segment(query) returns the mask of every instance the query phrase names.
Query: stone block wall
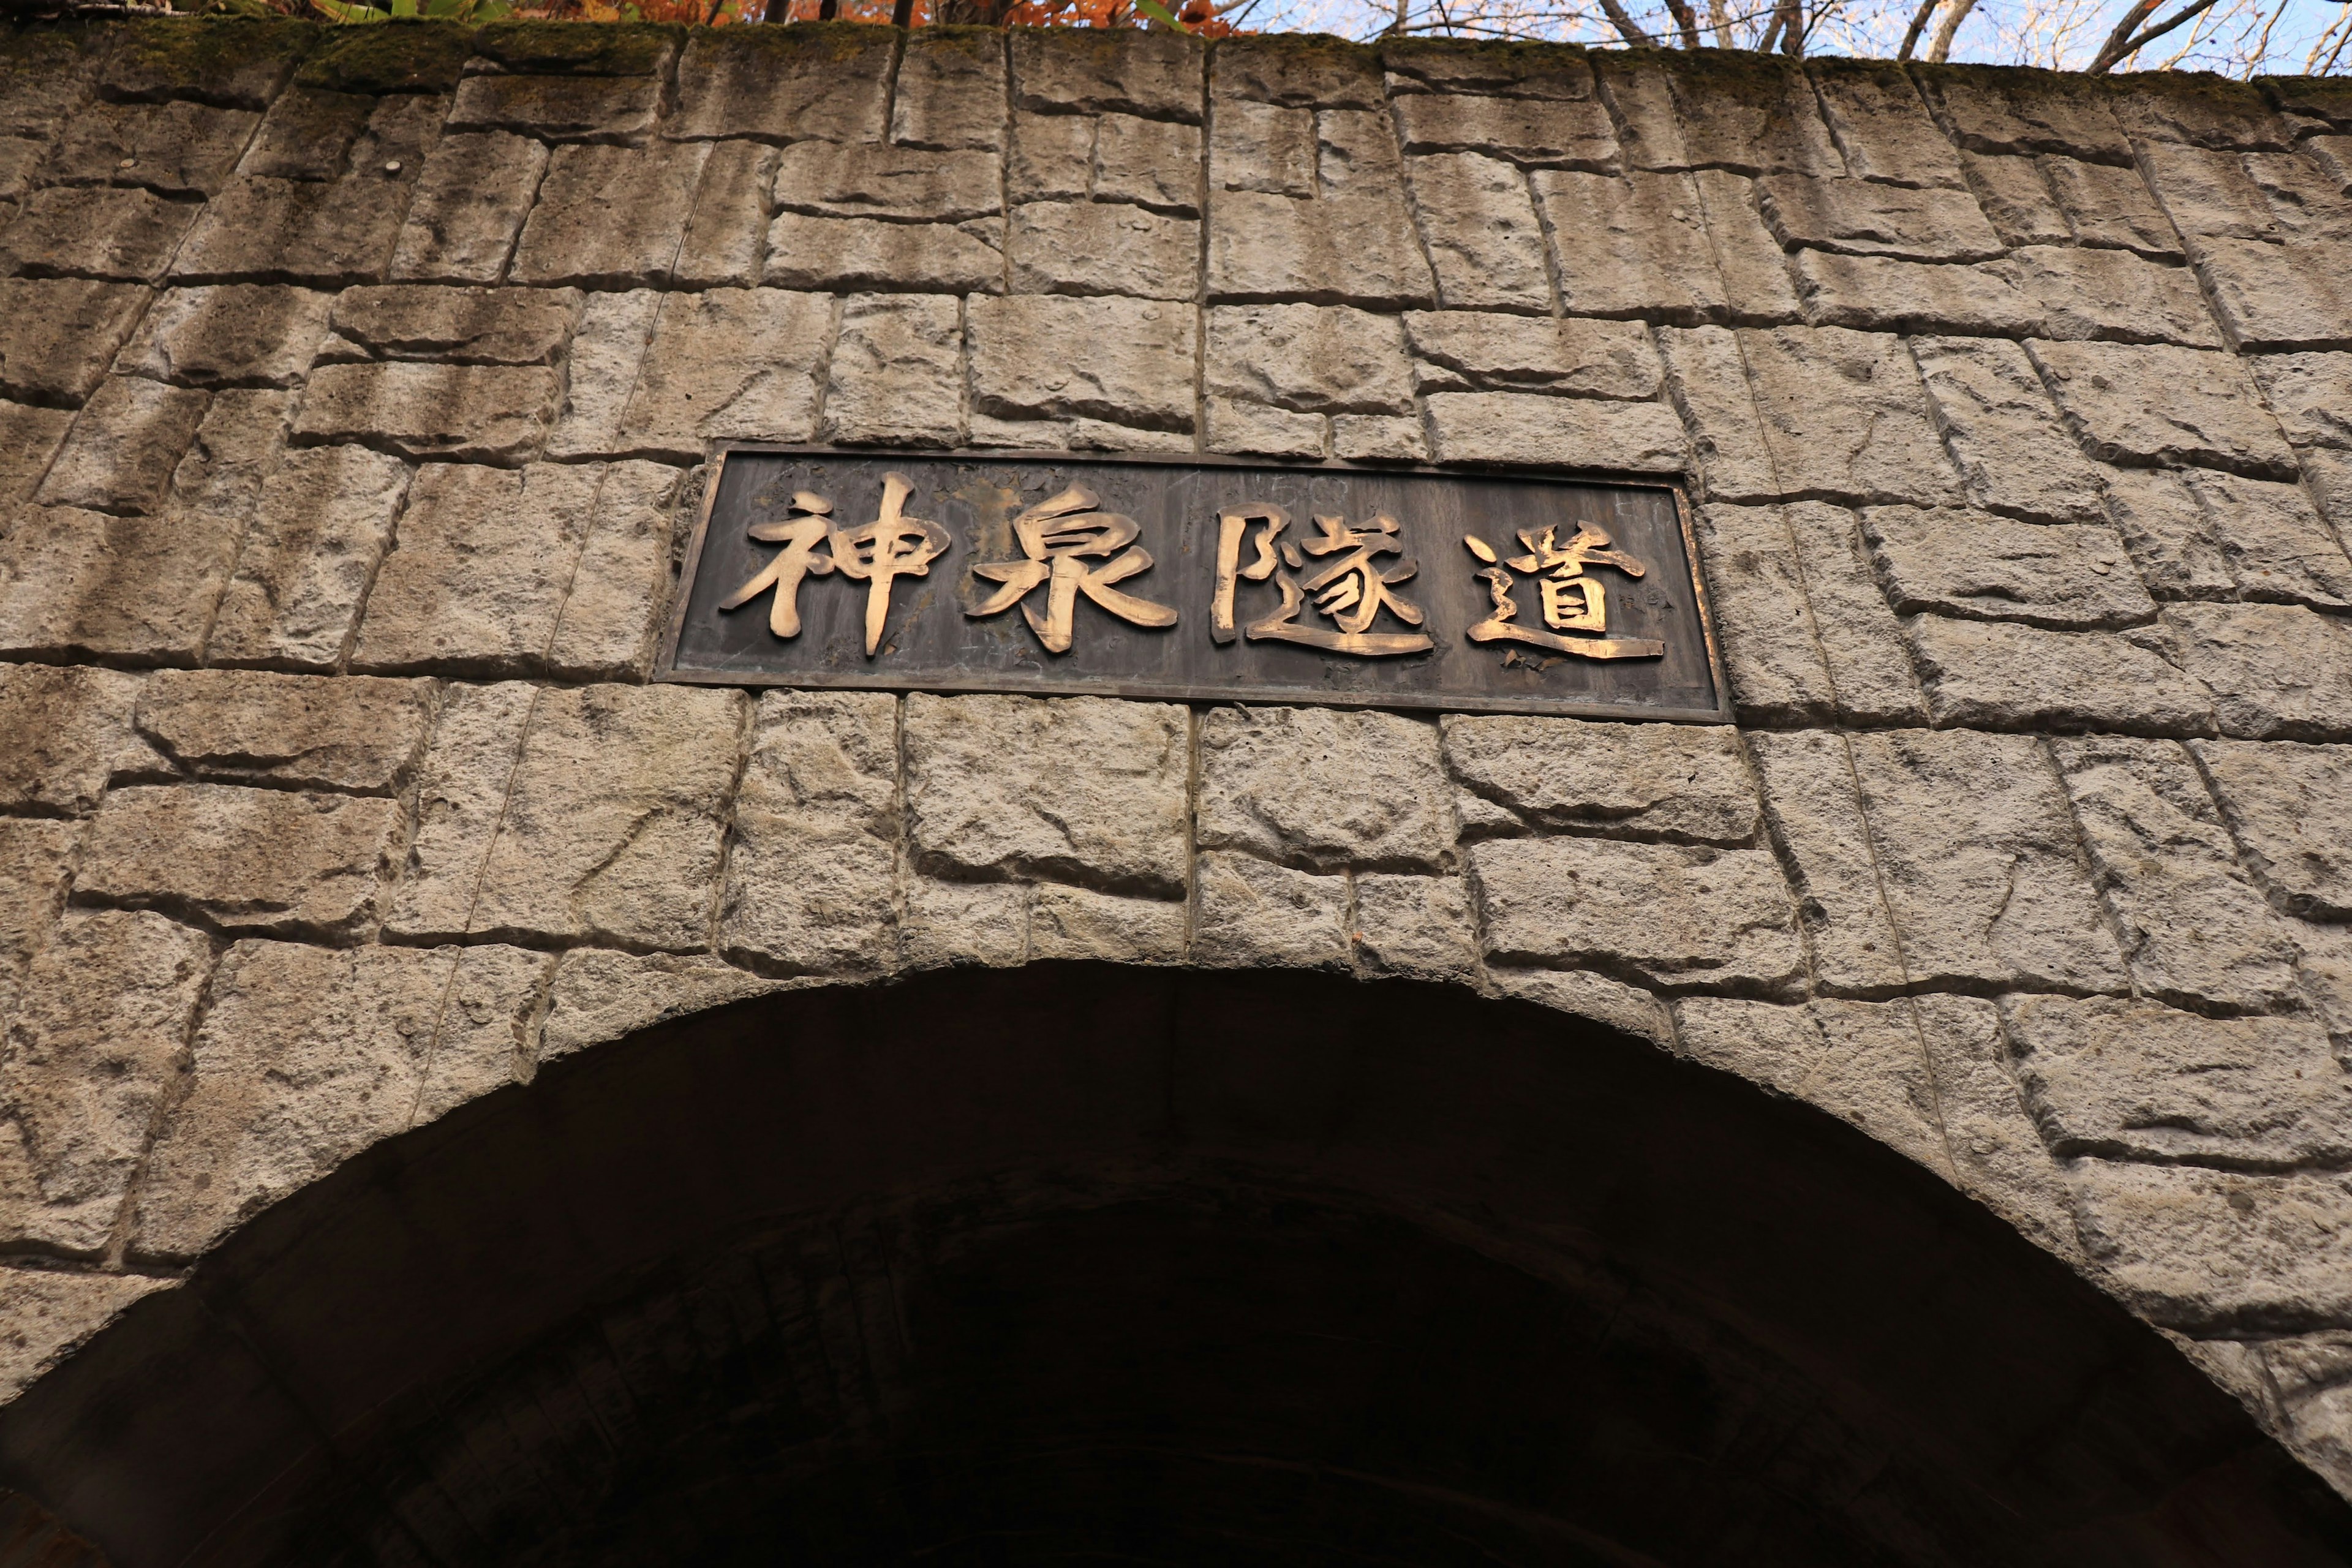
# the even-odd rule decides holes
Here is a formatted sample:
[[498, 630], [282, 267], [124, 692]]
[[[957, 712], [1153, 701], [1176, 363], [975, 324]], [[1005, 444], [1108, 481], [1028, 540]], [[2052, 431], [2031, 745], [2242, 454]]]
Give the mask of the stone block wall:
[[[0, 32], [0, 1389], [11, 1394], [247, 1219], [379, 1140], [656, 1018], [774, 988], [1065, 957], [1417, 976], [1595, 1017], [1844, 1117], [1972, 1194], [2172, 1334], [2322, 1471], [2352, 1479], [2352, 88], [1466, 46], [812, 26], [721, 29], [152, 23]], [[1547, 465], [1686, 481], [1740, 720], [1735, 728], [1034, 699], [684, 689], [646, 679], [706, 459], [729, 438]]]

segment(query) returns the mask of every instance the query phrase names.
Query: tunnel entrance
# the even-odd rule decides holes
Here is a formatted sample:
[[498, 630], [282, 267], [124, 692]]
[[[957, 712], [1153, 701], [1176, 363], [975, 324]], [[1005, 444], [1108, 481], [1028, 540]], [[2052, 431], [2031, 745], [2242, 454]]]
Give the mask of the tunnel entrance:
[[39, 1499], [125, 1568], [168, 1564], [2308, 1564], [2352, 1561], [2347, 1510], [2153, 1332], [1937, 1179], [1836, 1121], [1591, 1023], [1435, 987], [1313, 976], [1038, 965], [739, 1003], [587, 1053], [374, 1151], [247, 1226], [177, 1290], [150, 1298], [0, 1416], [0, 1479]]

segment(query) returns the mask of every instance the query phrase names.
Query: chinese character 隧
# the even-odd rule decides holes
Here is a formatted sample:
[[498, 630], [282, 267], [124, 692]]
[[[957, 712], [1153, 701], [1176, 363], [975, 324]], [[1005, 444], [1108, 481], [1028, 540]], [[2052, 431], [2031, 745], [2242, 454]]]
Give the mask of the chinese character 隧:
[[[1587, 568], [1609, 566], [1637, 579], [1646, 574], [1646, 563], [1615, 547], [1611, 534], [1596, 525], [1585, 523], [1564, 547], [1557, 542], [1558, 527], [1517, 531], [1526, 553], [1505, 560], [1480, 537], [1465, 535], [1465, 545], [1486, 566], [1475, 574], [1487, 583], [1492, 604], [1488, 617], [1469, 628], [1466, 635], [1474, 642], [1513, 641], [1593, 658], [1659, 658], [1664, 654], [1664, 640], [1562, 635], [1570, 633], [1606, 634], [1609, 609], [1606, 585]], [[1542, 619], [1549, 632], [1516, 624], [1520, 607], [1511, 595], [1516, 581], [1506, 567], [1524, 574], [1541, 574], [1538, 583]]]
[[[1012, 524], [1025, 558], [1011, 562], [974, 563], [971, 572], [1003, 586], [965, 614], [975, 618], [995, 616], [1021, 603], [1025, 619], [1048, 653], [1066, 654], [1073, 644], [1076, 599], [1080, 593], [1108, 612], [1138, 626], [1155, 628], [1174, 625], [1177, 610], [1129, 595], [1112, 586], [1151, 568], [1154, 558], [1135, 542], [1139, 528], [1130, 517], [1099, 510], [1097, 496], [1085, 487], [1075, 485], [1020, 513]], [[1044, 610], [1030, 595], [1044, 587]]]
[[[1271, 576], [1281, 596], [1280, 607], [1242, 627], [1239, 634], [1252, 640], [1282, 639], [1328, 651], [1364, 657], [1385, 657], [1426, 651], [1434, 645], [1426, 632], [1371, 629], [1383, 611], [1405, 626], [1421, 627], [1424, 614], [1390, 590], [1415, 575], [1417, 563], [1407, 558], [1384, 567], [1379, 557], [1402, 554], [1398, 522], [1385, 514], [1358, 527], [1337, 516], [1315, 516], [1316, 535], [1303, 540], [1284, 539], [1292, 518], [1285, 509], [1269, 503], [1253, 503], [1221, 513], [1212, 620], [1213, 639], [1228, 644], [1236, 637], [1234, 603], [1238, 582], [1263, 582]], [[1330, 625], [1299, 624], [1311, 597], [1314, 612]], [[1255, 544], [1255, 556], [1246, 565], [1241, 561], [1244, 543]]]
[[[752, 539], [786, 546], [759, 573], [719, 604], [720, 610], [734, 610], [772, 587], [775, 593], [769, 619], [772, 631], [780, 637], [794, 637], [802, 628], [797, 598], [803, 578], [835, 574], [869, 584], [864, 619], [864, 652], [869, 659], [877, 655], [888, 613], [891, 589], [898, 576], [927, 576], [929, 564], [949, 548], [949, 535], [939, 524], [904, 515], [903, 507], [914, 486], [904, 475], [892, 471], [884, 476], [883, 495], [876, 520], [853, 528], [840, 529], [832, 520], [833, 504], [825, 498], [803, 491], [795, 493], [786, 520], [752, 524], [749, 531]], [[817, 544], [826, 544], [829, 553], [816, 554]]]

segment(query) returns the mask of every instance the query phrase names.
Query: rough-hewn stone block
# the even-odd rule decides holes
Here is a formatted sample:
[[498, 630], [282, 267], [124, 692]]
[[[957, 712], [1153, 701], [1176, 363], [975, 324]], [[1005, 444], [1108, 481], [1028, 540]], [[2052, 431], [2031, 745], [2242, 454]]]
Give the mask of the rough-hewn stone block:
[[205, 647], [213, 661], [316, 669], [333, 668], [349, 649], [357, 616], [410, 486], [410, 469], [397, 459], [362, 447], [342, 446], [294, 451], [267, 480]]
[[1392, 199], [1402, 184], [1403, 170], [1390, 115], [1359, 110], [1324, 110], [1316, 115], [1317, 192], [1323, 197], [1367, 197], [1383, 201]]
[[2059, 340], [2097, 339], [2128, 342], [2164, 343], [2218, 348], [2223, 345], [2192, 273], [2184, 268], [2159, 265], [2126, 250], [2044, 246], [2023, 248], [1987, 269], [2011, 279], [2037, 307], [2039, 335]]
[[125, 517], [61, 507], [24, 509], [0, 536], [0, 650], [45, 657], [66, 653], [88, 653], [149, 659], [194, 659], [229, 572], [242, 528], [231, 521], [172, 515]]
[[2346, 748], [2270, 742], [2203, 741], [2191, 743], [2247, 863], [2277, 904], [2304, 918], [2341, 921], [2352, 917], [2352, 752]]
[[557, 363], [568, 342], [583, 300], [578, 290], [471, 287], [366, 286], [346, 290], [333, 300], [331, 352], [339, 357], [436, 360], [468, 364], [544, 365]]
[[184, 1042], [212, 960], [210, 942], [203, 933], [145, 911], [68, 912], [31, 966], [5, 1037], [10, 1071], [0, 1082], [0, 1237], [89, 1257], [104, 1251]]
[[488, 686], [453, 685], [446, 691], [419, 772], [415, 808], [416, 820], [404, 874], [385, 926], [390, 933], [436, 932], [445, 935], [464, 932], [472, 905], [475, 882], [499, 826], [517, 758], [537, 701], [538, 689], [518, 681]]
[[1466, 890], [1459, 878], [1361, 874], [1355, 876], [1353, 916], [1349, 936], [1358, 959], [1367, 973], [1458, 984], [1475, 984], [1480, 972], [1479, 952]]
[[52, 187], [29, 194], [0, 233], [0, 269], [31, 277], [72, 277], [131, 282], [157, 280], [201, 209], [194, 205], [168, 201], [145, 190]]
[[1218, 307], [1205, 312], [1207, 335], [1203, 383], [1211, 395], [1241, 398], [1276, 408], [1319, 413], [1403, 414], [1412, 411], [1412, 384], [1407, 375], [1402, 340], [1394, 318], [1347, 308], [1302, 305]]
[[[1213, 91], [1222, 110], [1228, 100], [1303, 107], [1375, 109], [1382, 107], [1381, 58], [1374, 49], [1327, 37], [1268, 34], [1234, 37], [1229, 45], [1223, 39], [1213, 54]], [[1578, 63], [1586, 93], [1590, 92], [1590, 72]], [[1528, 75], [1546, 74], [1538, 67]]]
[[325, 334], [333, 296], [313, 289], [262, 285], [220, 285], [171, 289], [159, 295], [116, 361], [116, 370], [188, 386], [292, 387], [307, 373]]
[[47, 182], [73, 185], [100, 184], [140, 186], [166, 195], [207, 195], [219, 189], [242, 153], [259, 117], [248, 111], [219, 109], [182, 100], [150, 103], [96, 102], [83, 107], [68, 122], [45, 172]]
[[[1212, 191], [1236, 190], [1306, 198], [1317, 194], [1317, 136], [1313, 114], [1307, 110], [1249, 101], [1220, 102], [1211, 125], [1209, 184]], [[1044, 166], [1044, 160], [1032, 153], [1023, 159], [1023, 183], [1027, 185], [1054, 178]]]
[[[730, 439], [808, 440], [814, 433], [820, 366], [831, 331], [832, 302], [824, 296], [772, 289], [722, 289], [661, 297], [644, 293], [592, 297], [575, 340], [567, 409], [549, 448], [550, 457], [614, 456], [698, 461], [708, 442]], [[583, 339], [590, 367], [583, 374]]]
[[1807, 323], [1880, 331], [1948, 331], [1985, 335], [2026, 335], [2042, 328], [2044, 312], [2041, 305], [1996, 268], [1920, 263], [1884, 257], [1800, 250], [1791, 258]]
[[174, 768], [198, 778], [373, 795], [392, 794], [401, 787], [425, 741], [435, 700], [430, 682], [359, 678], [328, 679], [219, 669], [159, 671], [146, 681], [135, 711], [138, 732]]
[[2292, 478], [2294, 472], [2292, 453], [2242, 366], [2231, 357], [2173, 346], [2075, 342], [2032, 343], [2029, 349], [2079, 440], [2090, 454], [2109, 462], [2168, 466], [2189, 464], [2224, 468], [2259, 478]]
[[1408, 180], [1423, 244], [1435, 270], [1440, 301], [1449, 309], [1485, 309], [1545, 315], [1552, 307], [1543, 237], [1531, 202], [1526, 174], [1512, 164], [1476, 152], [1416, 156], [1406, 161]]
[[114, 789], [106, 796], [92, 824], [77, 884], [79, 895], [115, 903], [188, 912], [205, 923], [230, 931], [316, 938], [349, 937], [373, 925], [383, 883], [406, 827], [401, 804], [388, 799], [200, 783]]
[[2006, 246], [2064, 244], [2073, 237], [2067, 220], [2044, 177], [2041, 162], [2030, 157], [1995, 156], [1966, 153], [1959, 154], [1961, 168], [1978, 204]]
[[785, 149], [775, 171], [774, 201], [779, 208], [839, 217], [867, 217], [906, 221], [951, 222], [1003, 213], [1003, 162], [992, 153], [975, 151], [942, 153], [876, 144], [801, 141]]
[[1687, 325], [1716, 319], [1727, 306], [1696, 187], [1688, 174], [1631, 174], [1624, 176], [1545, 171], [1533, 175], [1533, 184], [1556, 255], [1561, 291], [1569, 308], [1584, 315], [1618, 316], [1653, 313]]
[[1765, 58], [1752, 63], [1727, 56], [1718, 59], [1703, 57], [1673, 59], [1665, 71], [1689, 162], [1751, 174], [1782, 172], [1825, 177], [1844, 174], [1844, 163], [1822, 117], [1814, 89], [1794, 59]]
[[2054, 747], [2102, 894], [2121, 932], [2138, 993], [2185, 1005], [2242, 1011], [2278, 1011], [2294, 1005], [2298, 994], [2287, 930], [2243, 871], [2217, 807], [2188, 753], [2175, 742], [2096, 737], [2058, 741]]
[[1179, 707], [1087, 698], [1041, 700], [1006, 696], [913, 697], [906, 700], [907, 833], [917, 868], [942, 877], [1055, 880], [1164, 898], [1181, 896], [1185, 887], [1188, 752], [1186, 710]]
[[2352, 636], [2336, 620], [2299, 606], [2256, 605], [2183, 605], [2167, 607], [2162, 615], [2163, 647], [2168, 659], [2210, 689], [2220, 732], [2235, 739], [2352, 740]]
[[26, 403], [79, 403], [98, 386], [117, 350], [148, 305], [149, 290], [138, 286], [70, 279], [0, 278], [0, 394]]
[[0, 1270], [0, 1310], [8, 1327], [0, 1332], [0, 1398], [12, 1400], [146, 1295], [177, 1287], [177, 1279], [145, 1275], [68, 1271], [44, 1268], [10, 1267]]
[[202, 1254], [239, 1224], [372, 1145], [485, 1092], [529, 1077], [525, 1028], [552, 958], [512, 948], [322, 950], [274, 942], [243, 942], [224, 956], [207, 1017], [194, 1042], [189, 1087], [161, 1131], [138, 1204], [131, 1246], [141, 1256], [181, 1259]]
[[2074, 239], [2083, 246], [2129, 250], [2156, 260], [2175, 261], [2182, 256], [2181, 243], [2172, 224], [2150, 195], [2145, 182], [2134, 169], [2051, 155], [2040, 161]]
[[1425, 399], [1434, 446], [1442, 461], [1514, 463], [1679, 474], [1687, 464], [1688, 444], [1681, 422], [1665, 404], [1554, 397], [1532, 393], [1435, 393]]
[[1787, 535], [1793, 539], [1806, 600], [1832, 688], [1837, 710], [1851, 721], [1915, 722], [1922, 712], [1920, 692], [1905, 649], [1901, 629], [1876, 582], [1856, 517], [1843, 509], [1815, 502], [1799, 502], [1779, 510]]
[[1605, 110], [1595, 99], [1545, 100], [1443, 91], [1399, 95], [1395, 108], [1402, 140], [1406, 153], [1480, 153], [1502, 157], [1522, 165], [1614, 172], [1617, 162], [1616, 139]]
[[1894, 994], [1909, 984], [1900, 942], [1880, 884], [1847, 738], [1833, 731], [1759, 732], [1748, 737], [1762, 784], [1772, 838], [1790, 871], [1816, 982], [1832, 994]]
[[2106, 83], [2042, 70], [1998, 75], [1961, 68], [1915, 68], [1914, 74], [1928, 101], [1961, 148], [1990, 153], [2059, 153], [2110, 164], [2128, 164], [2132, 146], [2114, 116]]
[[1873, 508], [1864, 513], [1864, 525], [1896, 613], [1934, 613], [1982, 620], [2012, 621], [2063, 630], [2111, 628], [2154, 620], [2155, 605], [2133, 573], [2122, 539], [2106, 527], [2025, 524], [1964, 509]]
[[953, 29], [930, 26], [909, 33], [895, 85], [889, 140], [900, 145], [943, 151], [970, 150], [1003, 151], [1008, 111], [1006, 63], [1003, 34], [988, 28]]
[[1131, 47], [1127, 39], [1076, 31], [1039, 30], [1011, 33], [1013, 73], [1016, 102], [1025, 110], [1068, 112], [1119, 112], [1188, 122], [1199, 121], [1205, 88], [1205, 50], [1196, 39], [1176, 33], [1153, 33], [1141, 47]]
[[2086, 1250], [2110, 1289], [2137, 1312], [2160, 1324], [2200, 1332], [2300, 1330], [2341, 1322], [2352, 1310], [2346, 1238], [2352, 1234], [2352, 1177], [2335, 1173], [2284, 1176], [2086, 1159], [2067, 1173], [2078, 1225]]
[[1339, 875], [1320, 875], [1269, 863], [1247, 855], [1208, 851], [1200, 856], [1192, 948], [1192, 962], [1204, 967], [1289, 967], [1344, 971], [1351, 967], [1351, 946], [1347, 927], [1349, 879]]
[[509, 275], [516, 283], [624, 289], [667, 280], [694, 204], [694, 195], [711, 146], [705, 142], [662, 142], [641, 148], [569, 144], [553, 151], [534, 205], [517, 241]]
[[1570, 719], [1446, 715], [1441, 721], [1445, 765], [1459, 787], [1521, 823], [1543, 828], [1579, 827], [1622, 836], [1731, 847], [1753, 844], [1759, 825], [1759, 805], [1734, 731], [1718, 727], [1605, 723]]
[[2069, 634], [2008, 623], [1972, 622], [1923, 615], [1907, 621], [1906, 630], [1935, 722], [2002, 729], [2104, 729], [2136, 734], [2173, 735], [2211, 733], [2215, 700], [2206, 684], [2165, 649], [2167, 640], [2155, 628], [2135, 634]]
[[572, 949], [561, 955], [549, 988], [547, 1011], [538, 1029], [535, 1056], [541, 1066], [590, 1047], [603, 1044], [667, 1021], [773, 991], [779, 984], [709, 957], [659, 953], [640, 956], [601, 949]]
[[895, 223], [868, 219], [835, 219], [787, 213], [777, 216], [769, 227], [764, 278], [769, 283], [794, 289], [839, 289], [899, 288], [950, 293], [1002, 292], [1004, 285], [1003, 224], [995, 218], [972, 220], [961, 225]]
[[1199, 223], [1119, 202], [1043, 202], [1020, 205], [1012, 209], [1005, 240], [1012, 290], [1024, 293], [1118, 294], [1165, 300], [1191, 300], [1197, 292], [1195, 275], [1199, 247]]
[[1646, 328], [1638, 323], [1564, 319], [1546, 324], [1506, 314], [1453, 310], [1405, 314], [1406, 339], [1417, 361], [1413, 384], [1422, 391], [1538, 390], [1577, 395], [1636, 400], [1655, 398], [1662, 387], [1662, 366]]
[[957, 446], [963, 429], [962, 302], [949, 295], [857, 295], [845, 301], [831, 365], [826, 411], [827, 434], [838, 441]]
[[2253, 374], [2290, 441], [2295, 445], [2352, 449], [2352, 353], [2263, 355], [2249, 362]]
[[510, 132], [557, 142], [625, 142], [641, 139], [652, 126], [661, 93], [661, 79], [649, 76], [583, 78], [519, 74], [477, 74], [467, 77], [458, 86], [448, 117], [451, 130], [460, 132]]
[[374, 100], [364, 94], [299, 86], [280, 95], [272, 105], [240, 166], [240, 173], [288, 179], [332, 180], [345, 172], [349, 152], [365, 127]]
[[1202, 133], [1196, 126], [1109, 113], [1099, 118], [1093, 149], [1092, 195], [1098, 201], [1136, 203], [1150, 209], [1189, 217], [1197, 217], [1201, 205]]
[[1244, 398], [1230, 397], [1213, 393], [1203, 399], [1206, 449], [1214, 452], [1318, 458], [1327, 455], [1328, 421], [1323, 415], [1289, 412]]
[[503, 132], [446, 135], [436, 145], [425, 165], [396, 243], [388, 275], [401, 280], [488, 283], [502, 278], [548, 164], [549, 150], [536, 140]]
[[36, 498], [43, 505], [76, 507], [117, 513], [142, 513], [158, 510], [171, 479], [208, 408], [208, 394], [134, 376], [114, 375], [103, 381], [79, 416]]
[[1799, 1008], [1722, 998], [1691, 997], [1674, 1004], [1682, 1054], [1821, 1106], [1948, 1180], [1954, 1173], [1937, 1106], [1937, 1095], [1919, 1027], [1908, 1000], [1885, 1004], [1824, 999]]
[[499, 366], [409, 362], [369, 362], [321, 365], [313, 374], [296, 425], [296, 436], [313, 442], [355, 442], [389, 449], [404, 457], [515, 465], [534, 454], [559, 392], [558, 375], [543, 366]]
[[1808, 64], [1825, 122], [1851, 176], [1898, 184], [1965, 188], [1955, 150], [1931, 118], [1915, 85], [1900, 66], [1889, 62], [1822, 58]]
[[1782, 246], [1931, 262], [1985, 260], [2000, 255], [2004, 247], [1967, 189], [1908, 188], [1856, 179], [1819, 179], [1790, 174], [1768, 174], [1758, 182], [1760, 215]]
[[2085, 458], [2061, 423], [2056, 410], [2024, 352], [2013, 343], [1961, 338], [1918, 338], [1910, 344], [1937, 417], [1973, 500], [1989, 510], [2039, 521], [2095, 522], [2102, 519], [2100, 471]]
[[2105, 475], [2108, 512], [2129, 549], [2143, 582], [2158, 598], [2216, 599], [2231, 596], [2235, 581], [2205, 510], [2180, 474], [2171, 470], [2108, 469]]
[[1694, 523], [1736, 710], [1745, 721], [1769, 721], [1812, 718], [1833, 710], [1834, 694], [1815, 619], [1804, 589], [1804, 571], [1787, 524], [1778, 508], [1712, 505], [1697, 510]]
[[1557, 837], [1492, 839], [1472, 845], [1467, 854], [1490, 962], [1555, 967], [1591, 966], [1665, 984], [1750, 993], [1778, 994], [1801, 974], [1803, 963], [1792, 901], [1777, 863], [1769, 851]]
[[73, 410], [47, 408], [0, 401], [0, 515], [13, 516], [20, 505], [30, 500], [41, 484], [74, 419]]
[[1194, 311], [1179, 306], [1131, 300], [1013, 296], [971, 300], [967, 316], [974, 410], [1003, 417], [1090, 416], [1146, 428], [1187, 429], [1193, 416]]
[[121, 30], [106, 51], [96, 79], [102, 97], [127, 101], [152, 101], [180, 97], [228, 107], [258, 110], [270, 100], [316, 40], [314, 28], [289, 18], [272, 18], [263, 24], [233, 23], [205, 47], [191, 47], [176, 29], [133, 26]]
[[132, 733], [130, 716], [142, 682], [139, 677], [96, 668], [14, 664], [0, 667], [0, 731], [11, 739], [0, 752], [0, 810], [80, 814], [95, 805], [114, 772], [136, 770], [154, 761], [152, 754]]
[[327, 287], [372, 280], [382, 276], [396, 241], [420, 163], [394, 157], [404, 173], [386, 173], [383, 163], [359, 164], [349, 177], [331, 182], [242, 175], [209, 203], [172, 260], [172, 276], [184, 282], [274, 280]]
[[1454, 832], [1434, 726], [1398, 715], [1306, 708], [1214, 708], [1201, 719], [1196, 837], [1204, 847], [1242, 850], [1264, 859], [1328, 871], [1341, 867], [1395, 871], [1426, 870], [1450, 865]]
[[751, 286], [761, 281], [765, 234], [771, 215], [770, 191], [778, 154], [773, 150], [746, 141], [714, 142], [702, 170], [693, 208], [668, 276], [675, 284], [687, 287]]
[[1425, 306], [1433, 302], [1431, 273], [1400, 195], [1349, 195], [1310, 201], [1257, 192], [1228, 190], [1214, 194], [1209, 210], [1208, 299], [1220, 301], [1290, 300], [1379, 308]]
[[[677, 138], [747, 137], [777, 142], [816, 136], [843, 141], [878, 141], [884, 132], [896, 37], [845, 22], [827, 26], [694, 31], [677, 70], [678, 104], [667, 133]], [[907, 68], [917, 70], [924, 51], [910, 44]]]
[[730, 955], [797, 973], [874, 973], [890, 967], [894, 959], [899, 817], [896, 698], [888, 693], [770, 692], [760, 697], [749, 757], [735, 807], [734, 838], [719, 913], [719, 944]]
[[2187, 478], [2210, 523], [2210, 532], [2242, 597], [2250, 600], [2301, 604], [2338, 610], [2352, 603], [2352, 563], [2302, 489], [2204, 470]]

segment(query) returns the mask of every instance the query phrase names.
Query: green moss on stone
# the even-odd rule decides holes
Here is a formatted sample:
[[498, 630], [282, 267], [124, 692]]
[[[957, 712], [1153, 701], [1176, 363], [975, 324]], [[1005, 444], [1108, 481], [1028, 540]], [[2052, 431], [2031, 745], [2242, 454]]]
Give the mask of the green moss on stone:
[[684, 37], [685, 28], [665, 25], [531, 21], [498, 24], [483, 27], [476, 37], [477, 52], [513, 72], [584, 75], [641, 75], [661, 70]]
[[280, 17], [260, 20], [210, 16], [194, 20], [144, 20], [119, 25], [100, 80], [108, 97], [136, 100], [185, 99], [226, 107], [263, 108], [324, 30], [318, 25]]
[[447, 89], [455, 85], [473, 47], [474, 28], [455, 23], [402, 19], [380, 26], [335, 27], [305, 62], [294, 79], [299, 86], [359, 93]]
[[2270, 79], [2263, 83], [2273, 101], [2284, 111], [2324, 120], [2339, 128], [2352, 128], [2352, 76], [2292, 77]]
[[[835, 21], [774, 26], [750, 26], [696, 30], [689, 46], [698, 56], [706, 50], [728, 55], [776, 60], [779, 66], [798, 69], [812, 61], [865, 62], [878, 49], [896, 47], [898, 31], [866, 24]], [[997, 28], [928, 27], [927, 32], [997, 34]]]

